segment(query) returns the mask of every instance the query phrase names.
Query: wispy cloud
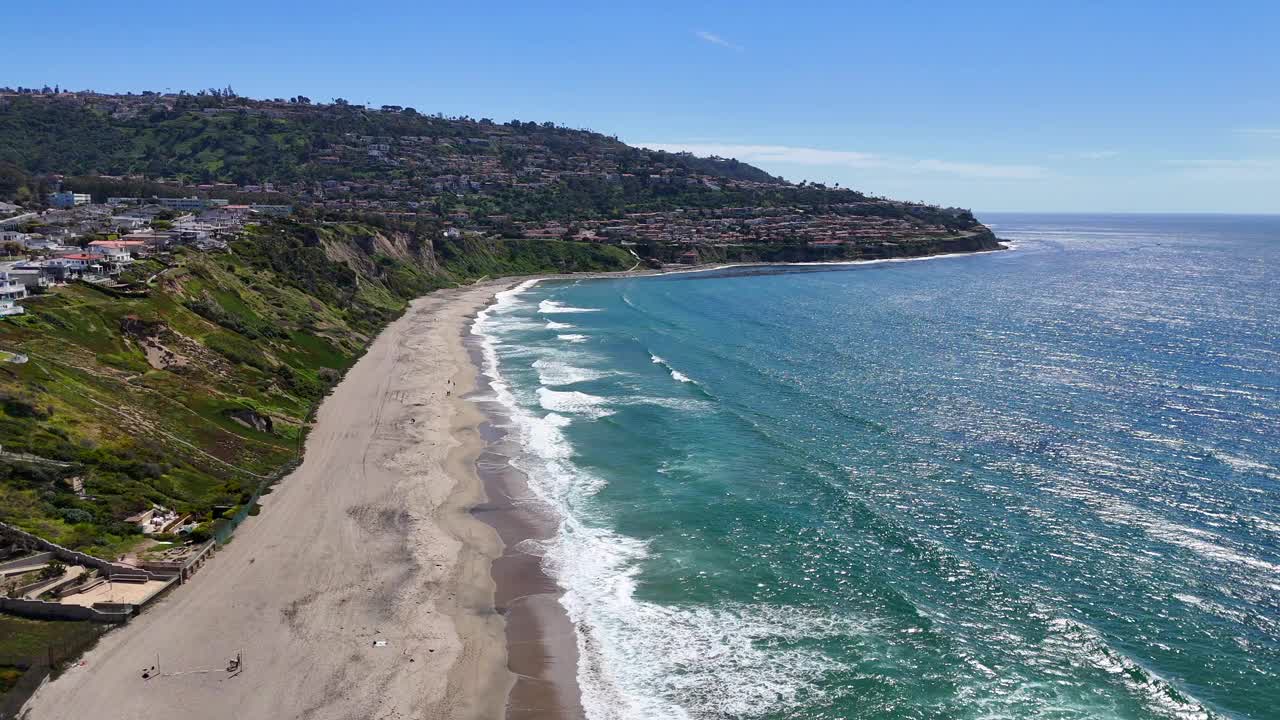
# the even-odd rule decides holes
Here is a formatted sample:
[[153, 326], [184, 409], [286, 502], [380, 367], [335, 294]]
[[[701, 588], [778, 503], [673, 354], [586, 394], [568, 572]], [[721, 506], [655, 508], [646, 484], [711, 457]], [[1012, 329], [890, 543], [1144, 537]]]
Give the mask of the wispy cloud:
[[779, 163], [812, 166], [844, 167], [858, 169], [877, 169], [913, 173], [943, 174], [982, 179], [1037, 179], [1047, 176], [1047, 171], [1042, 167], [1030, 165], [976, 163], [891, 156], [874, 153], [774, 145], [727, 144], [713, 143], [666, 143], [640, 142], [643, 147], [670, 152], [689, 152], [696, 155], [735, 158], [742, 161], [763, 164]]
[[723, 38], [719, 35], [708, 31], [701, 30], [695, 32], [695, 36], [708, 43], [742, 52], [744, 48]]
[[1053, 153], [1049, 157], [1054, 160], [1087, 160], [1094, 161], [1112, 159], [1122, 154], [1118, 151], [1114, 150], [1079, 150], [1075, 151]]
[[1249, 128], [1237, 128], [1234, 132], [1238, 134], [1273, 139], [1280, 139], [1280, 127], [1251, 127]]
[[1202, 159], [1182, 161], [1171, 163], [1176, 173], [1182, 176], [1204, 181], [1255, 180], [1272, 180], [1280, 178], [1280, 158], [1247, 158], [1245, 159]]

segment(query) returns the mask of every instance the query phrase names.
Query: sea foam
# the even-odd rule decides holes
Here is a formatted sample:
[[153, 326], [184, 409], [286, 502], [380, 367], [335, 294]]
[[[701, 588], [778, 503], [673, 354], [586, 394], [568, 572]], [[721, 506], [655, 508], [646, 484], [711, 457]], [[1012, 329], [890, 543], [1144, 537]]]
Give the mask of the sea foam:
[[564, 305], [562, 303], [550, 300], [542, 300], [539, 305], [539, 313], [544, 314], [563, 314], [586, 313], [599, 312], [600, 308], [582, 308]]
[[566, 362], [548, 358], [540, 358], [532, 363], [531, 367], [538, 372], [540, 384], [544, 386], [560, 386], [595, 380], [608, 376], [610, 373], [603, 371], [573, 366]]
[[[584, 708], [591, 719], [627, 720], [656, 717], [686, 719], [700, 717], [747, 716], [799, 709], [823, 696], [823, 677], [845, 666], [814, 648], [780, 648], [776, 644], [816, 638], [844, 638], [843, 646], [864, 633], [862, 623], [811, 609], [751, 604], [673, 608], [635, 598], [636, 575], [648, 554], [647, 543], [600, 526], [589, 509], [589, 500], [606, 482], [572, 462], [574, 451], [564, 432], [576, 416], [597, 416], [608, 411], [606, 399], [580, 392], [537, 389], [539, 412], [521, 405], [502, 373], [496, 335], [504, 324], [496, 319], [515, 310], [525, 285], [499, 297], [476, 317], [472, 330], [480, 338], [485, 374], [490, 376], [495, 398], [505, 407], [522, 451], [511, 463], [526, 474], [532, 495], [560, 520], [559, 532], [540, 546], [548, 571], [566, 591], [561, 601], [574, 625], [579, 653], [578, 679]], [[635, 398], [632, 403], [647, 402], [652, 398]]]
[[554, 412], [576, 414], [595, 419], [612, 415], [615, 411], [606, 407], [608, 399], [577, 391], [557, 391], [541, 386], [537, 391], [540, 405], [545, 409]]

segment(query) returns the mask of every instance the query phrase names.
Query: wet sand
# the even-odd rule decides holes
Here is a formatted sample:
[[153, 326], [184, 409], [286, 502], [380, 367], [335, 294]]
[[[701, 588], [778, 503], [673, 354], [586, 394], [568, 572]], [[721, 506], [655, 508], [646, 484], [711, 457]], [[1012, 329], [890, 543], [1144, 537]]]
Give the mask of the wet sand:
[[[503, 555], [493, 562], [492, 574], [496, 584], [495, 607], [504, 615], [509, 669], [517, 678], [508, 700], [508, 720], [531, 720], [547, 718], [578, 720], [584, 717], [577, 682], [577, 643], [573, 626], [558, 600], [562, 591], [543, 570], [536, 544], [555, 535], [556, 521], [540, 509], [538, 503], [530, 497], [525, 477], [508, 463], [510, 453], [516, 450], [507, 444], [501, 406], [494, 402], [477, 402], [489, 419], [478, 428], [487, 445], [475, 463], [489, 501], [472, 512], [496, 530], [504, 545]], [[473, 395], [482, 398], [490, 394], [487, 376], [480, 375]], [[466, 339], [476, 368], [483, 364], [475, 337]]]

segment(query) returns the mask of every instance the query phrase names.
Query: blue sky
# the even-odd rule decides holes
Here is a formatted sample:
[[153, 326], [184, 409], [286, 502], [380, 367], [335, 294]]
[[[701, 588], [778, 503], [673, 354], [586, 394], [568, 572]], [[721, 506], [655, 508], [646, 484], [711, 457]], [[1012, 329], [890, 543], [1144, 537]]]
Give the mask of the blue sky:
[[630, 143], [739, 157], [790, 179], [834, 183], [892, 197], [988, 210], [1280, 212], [1280, 2], [1045, 3], [647, 3], [615, 8], [603, 3], [534, 3], [330, 2], [103, 3], [62, 1], [8, 6], [0, 85], [49, 85], [105, 91], [184, 89], [231, 85], [241, 94], [402, 104], [428, 112], [563, 123], [616, 135]]

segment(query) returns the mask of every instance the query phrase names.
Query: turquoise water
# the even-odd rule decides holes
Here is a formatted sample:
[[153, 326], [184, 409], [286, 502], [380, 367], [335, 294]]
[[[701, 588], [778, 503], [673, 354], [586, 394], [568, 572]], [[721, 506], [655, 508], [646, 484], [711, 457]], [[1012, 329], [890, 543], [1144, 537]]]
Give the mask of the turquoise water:
[[538, 283], [504, 295], [479, 320], [498, 401], [504, 402], [536, 503], [562, 521], [559, 535], [540, 549], [578, 630], [584, 703], [591, 718], [1280, 718], [1280, 217], [993, 216], [985, 218], [1016, 249], [994, 254], [849, 266], [726, 270], [655, 278]]

